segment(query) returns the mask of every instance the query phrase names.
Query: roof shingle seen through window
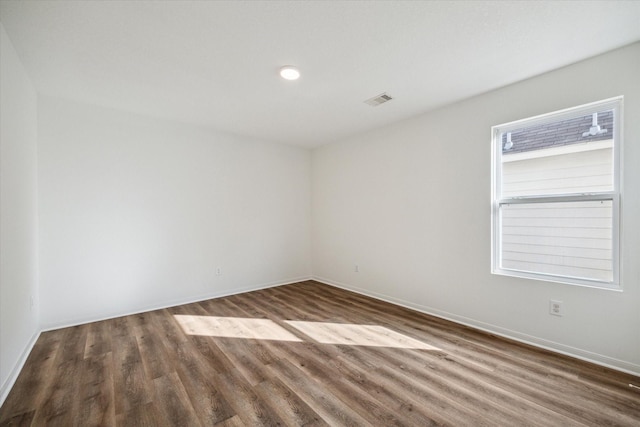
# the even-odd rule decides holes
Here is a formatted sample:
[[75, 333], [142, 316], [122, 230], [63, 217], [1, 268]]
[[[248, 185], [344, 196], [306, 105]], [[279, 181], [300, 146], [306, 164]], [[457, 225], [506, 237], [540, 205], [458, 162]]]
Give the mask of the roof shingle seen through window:
[[603, 130], [606, 129], [606, 133], [596, 135], [583, 137], [583, 132], [588, 132], [592, 124], [592, 114], [571, 119], [547, 123], [540, 125], [515, 130], [511, 132], [511, 139], [513, 146], [509, 149], [505, 149], [505, 144], [507, 140], [507, 133], [502, 133], [502, 139], [503, 155], [536, 150], [581, 143], [611, 139], [613, 138], [613, 110], [598, 112], [598, 124]]

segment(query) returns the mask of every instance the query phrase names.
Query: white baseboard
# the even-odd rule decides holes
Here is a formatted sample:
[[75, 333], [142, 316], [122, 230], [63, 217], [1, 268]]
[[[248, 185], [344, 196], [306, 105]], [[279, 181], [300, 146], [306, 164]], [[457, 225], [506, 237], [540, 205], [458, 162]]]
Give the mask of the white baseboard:
[[27, 359], [39, 337], [41, 332], [37, 331], [38, 332], [34, 333], [26, 347], [24, 349], [18, 360], [7, 379], [4, 383], [0, 388], [0, 408], [3, 404], [9, 394], [19, 375], [22, 370]]
[[581, 349], [515, 331], [462, 316], [407, 301], [354, 286], [349, 285], [314, 275], [313, 280], [331, 286], [347, 290], [390, 303], [470, 327], [499, 336], [575, 358], [640, 377], [640, 365]]
[[131, 311], [114, 313], [103, 316], [82, 318], [59, 322], [42, 326], [42, 332], [69, 327], [131, 315], [192, 303], [198, 302], [210, 299], [218, 298], [275, 287], [296, 283], [312, 279], [311, 275], [302, 277], [286, 279], [279, 281], [270, 282], [237, 288], [230, 290], [225, 290], [179, 299], [167, 301]]

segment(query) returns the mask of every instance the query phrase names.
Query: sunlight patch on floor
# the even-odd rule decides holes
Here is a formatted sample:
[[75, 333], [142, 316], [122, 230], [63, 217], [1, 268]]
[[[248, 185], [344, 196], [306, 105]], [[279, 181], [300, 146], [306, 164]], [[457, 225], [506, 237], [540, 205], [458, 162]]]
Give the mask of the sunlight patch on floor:
[[394, 331], [382, 326], [372, 325], [344, 324], [320, 322], [294, 321], [284, 321], [288, 324], [321, 343], [326, 344], [369, 346], [412, 349], [435, 350], [440, 350], [440, 349]]
[[294, 335], [271, 320], [267, 319], [242, 318], [188, 315], [174, 315], [174, 317], [180, 325], [185, 333], [190, 335], [236, 338], [288, 341], [295, 342], [301, 342], [301, 340]]

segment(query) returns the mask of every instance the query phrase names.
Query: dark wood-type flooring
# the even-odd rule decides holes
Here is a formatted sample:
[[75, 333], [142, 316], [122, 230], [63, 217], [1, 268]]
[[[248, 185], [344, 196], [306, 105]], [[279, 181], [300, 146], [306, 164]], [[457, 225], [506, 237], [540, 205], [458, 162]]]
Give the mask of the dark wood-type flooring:
[[0, 425], [71, 426], [187, 426], [332, 425], [421, 426], [438, 425], [471, 426], [602, 426], [607, 425], [640, 426], [640, 391], [628, 385], [640, 385], [639, 378], [521, 344], [346, 291], [310, 281], [41, 333], [16, 383], [0, 411]]

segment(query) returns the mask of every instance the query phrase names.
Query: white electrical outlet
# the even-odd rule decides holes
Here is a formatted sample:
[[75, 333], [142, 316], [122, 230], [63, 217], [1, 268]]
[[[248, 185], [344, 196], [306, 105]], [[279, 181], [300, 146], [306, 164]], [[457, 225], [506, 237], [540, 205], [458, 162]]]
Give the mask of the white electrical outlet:
[[356, 264], [354, 267], [354, 272], [358, 273], [359, 271], [359, 265]]
[[218, 277], [219, 276], [222, 274], [221, 267], [217, 267], [215, 271], [215, 273]]
[[562, 301], [554, 300], [550, 300], [549, 305], [549, 314], [557, 316], [563, 316], [563, 310]]

